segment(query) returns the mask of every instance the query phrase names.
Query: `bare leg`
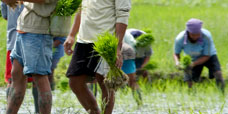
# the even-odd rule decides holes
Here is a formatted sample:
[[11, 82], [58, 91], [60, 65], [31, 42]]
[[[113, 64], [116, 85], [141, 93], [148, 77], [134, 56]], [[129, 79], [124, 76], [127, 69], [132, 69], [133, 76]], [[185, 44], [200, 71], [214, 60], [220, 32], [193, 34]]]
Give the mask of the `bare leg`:
[[10, 90], [11, 84], [9, 83], [7, 84], [6, 93], [6, 98], [8, 101], [8, 98]]
[[217, 71], [214, 75], [215, 75], [216, 81], [217, 86], [220, 87], [220, 88], [224, 94], [225, 89], [224, 91], [225, 87], [225, 83], [223, 78], [222, 75], [221, 71]]
[[39, 113], [39, 109], [38, 100], [38, 91], [36, 86], [34, 82], [33, 82], [32, 95], [33, 93], [34, 103], [35, 109], [35, 113]]
[[17, 114], [18, 111], [21, 105], [24, 98], [25, 92], [26, 91], [27, 77], [23, 75], [23, 68], [17, 60], [16, 59], [13, 61], [12, 70], [12, 83], [11, 85], [9, 94], [8, 99], [8, 103], [6, 111], [6, 114]]
[[104, 111], [104, 114], [111, 114], [114, 106], [115, 98], [115, 93], [112, 89], [111, 91], [107, 89], [103, 81], [104, 81], [104, 77], [98, 74], [97, 73], [96, 78], [102, 91], [102, 100], [105, 105], [106, 106], [101, 108], [105, 108], [101, 111]]
[[193, 82], [191, 81], [187, 81], [189, 89], [190, 88], [192, 88]]
[[55, 87], [54, 86], [54, 69], [52, 69], [52, 72], [48, 77], [50, 84], [52, 92], [53, 91]]
[[51, 112], [52, 101], [52, 97], [51, 90], [48, 78], [48, 76], [37, 75], [33, 75], [33, 79], [35, 83], [38, 90], [38, 92], [39, 108], [41, 114], [50, 114]]
[[130, 73], [132, 74], [128, 74], [129, 78], [129, 86], [131, 87], [133, 96], [139, 106], [142, 105], [142, 98], [141, 93], [139, 89], [139, 87], [136, 81], [136, 77], [135, 79], [136, 74], [134, 73]]
[[86, 75], [82, 75], [80, 76], [71, 76], [69, 82], [71, 88], [73, 92], [74, 92], [78, 99], [81, 104], [85, 109], [87, 111], [91, 114], [100, 114], [100, 111], [97, 104], [96, 99], [91, 92], [88, 87], [86, 83], [87, 79], [87, 76]]

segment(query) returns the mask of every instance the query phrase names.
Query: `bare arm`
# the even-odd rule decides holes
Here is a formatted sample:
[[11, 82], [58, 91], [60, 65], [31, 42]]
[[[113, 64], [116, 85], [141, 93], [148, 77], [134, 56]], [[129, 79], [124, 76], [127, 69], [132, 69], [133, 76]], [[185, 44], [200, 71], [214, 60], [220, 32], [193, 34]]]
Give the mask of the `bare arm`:
[[123, 60], [121, 52], [123, 37], [124, 37], [127, 26], [126, 24], [120, 23], [116, 23], [116, 36], [119, 40], [117, 50], [117, 57], [116, 66], [119, 68], [121, 68], [123, 63]]
[[209, 60], [210, 56], [203, 56], [201, 57], [192, 63], [191, 66], [194, 67], [198, 65], [200, 65], [204, 63]]
[[75, 41], [75, 37], [79, 30], [81, 19], [81, 11], [80, 11], [76, 14], [75, 19], [73, 25], [69, 34], [65, 42], [64, 43], [64, 50], [67, 55], [71, 55], [73, 53], [72, 46], [74, 45]]
[[145, 58], [141, 67], [142, 68], [149, 62], [150, 58], [150, 56], [149, 56]]
[[69, 34], [69, 36], [71, 36], [75, 38], [75, 37], [79, 30], [81, 19], [81, 11], [79, 12], [75, 15], [75, 19], [73, 25]]
[[173, 55], [175, 62], [175, 64], [178, 66], [180, 63], [180, 54], [175, 54]]

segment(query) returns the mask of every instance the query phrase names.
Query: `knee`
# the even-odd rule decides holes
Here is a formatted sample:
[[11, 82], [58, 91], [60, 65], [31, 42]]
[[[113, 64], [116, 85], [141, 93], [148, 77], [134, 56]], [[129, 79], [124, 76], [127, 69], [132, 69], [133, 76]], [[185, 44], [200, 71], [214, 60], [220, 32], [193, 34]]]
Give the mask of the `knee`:
[[17, 82], [20, 81], [22, 83], [26, 81], [26, 76], [23, 75], [23, 72], [16, 69], [12, 69], [11, 74], [12, 80], [13, 82]]
[[214, 73], [214, 75], [217, 81], [218, 80], [223, 80], [222, 73], [221, 71], [218, 71]]
[[74, 93], [79, 93], [84, 90], [86, 89], [84, 89], [86, 85], [86, 84], [87, 83], [83, 84], [84, 83], [79, 80], [75, 80], [71, 78], [70, 77], [69, 84], [69, 85], [71, 89]]

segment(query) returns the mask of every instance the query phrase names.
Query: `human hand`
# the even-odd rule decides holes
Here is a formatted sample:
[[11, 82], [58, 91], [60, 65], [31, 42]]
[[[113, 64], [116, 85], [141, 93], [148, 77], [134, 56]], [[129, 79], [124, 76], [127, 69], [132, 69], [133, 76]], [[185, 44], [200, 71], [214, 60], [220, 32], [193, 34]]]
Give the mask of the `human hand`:
[[117, 49], [117, 53], [116, 66], [117, 68], [121, 69], [121, 68], [123, 64], [123, 59], [122, 55], [121, 50]]
[[64, 43], [64, 50], [66, 54], [70, 56], [73, 52], [72, 48], [73, 44], [74, 46], [75, 40], [73, 36], [68, 36], [65, 42]]
[[58, 47], [61, 43], [61, 41], [59, 40], [54, 40], [53, 45], [54, 48]]
[[181, 66], [179, 61], [177, 61], [175, 65], [175, 67], [179, 70], [183, 70], [182, 66]]

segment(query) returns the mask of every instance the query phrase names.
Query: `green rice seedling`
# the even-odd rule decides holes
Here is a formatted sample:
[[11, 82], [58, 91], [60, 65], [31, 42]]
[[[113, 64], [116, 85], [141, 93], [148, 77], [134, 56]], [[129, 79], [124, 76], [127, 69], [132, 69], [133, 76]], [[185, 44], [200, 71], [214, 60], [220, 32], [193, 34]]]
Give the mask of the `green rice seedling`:
[[143, 68], [143, 70], [153, 70], [157, 68], [158, 68], [158, 66], [156, 62], [155, 61], [151, 61], [147, 63]]
[[62, 77], [58, 83], [58, 86], [61, 91], [64, 92], [67, 90], [69, 90], [68, 81], [68, 79], [64, 77], [63, 79]]
[[140, 36], [138, 36], [140, 37], [136, 39], [136, 48], [139, 47], [145, 47], [149, 46], [154, 42], [154, 38], [152, 34], [150, 33], [148, 34], [144, 34]]
[[181, 64], [184, 69], [186, 69], [188, 67], [190, 67], [188, 66], [192, 63], [192, 59], [191, 56], [187, 55], [181, 58]]
[[77, 10], [79, 8], [82, 1], [83, 0], [59, 0], [56, 7], [54, 14], [56, 16], [72, 16]]
[[152, 30], [148, 28], [143, 28], [145, 29], [141, 29], [145, 32], [148, 33], [152, 33]]
[[98, 36], [98, 40], [94, 43], [94, 47], [93, 47], [96, 52], [98, 52], [98, 55], [102, 57], [108, 64], [110, 68], [110, 69], [104, 81], [104, 82], [109, 89], [112, 89], [116, 91], [117, 89], [126, 84], [128, 80], [128, 76], [120, 69], [118, 69], [115, 65], [115, 63], [117, 59], [117, 51], [118, 39], [113, 35], [108, 32], [106, 32], [102, 35]]

